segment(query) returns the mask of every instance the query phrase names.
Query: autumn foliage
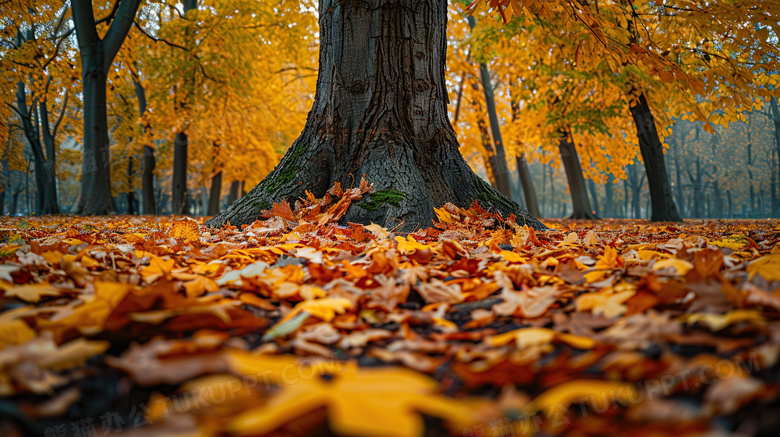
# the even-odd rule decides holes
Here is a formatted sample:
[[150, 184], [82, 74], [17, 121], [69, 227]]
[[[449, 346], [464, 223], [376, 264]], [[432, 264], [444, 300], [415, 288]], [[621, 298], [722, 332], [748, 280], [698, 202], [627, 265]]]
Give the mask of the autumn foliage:
[[780, 228], [776, 222], [731, 222], [652, 226], [636, 221], [581, 222], [549, 221], [546, 233], [484, 211], [477, 203], [467, 210], [448, 205], [436, 210], [438, 220], [431, 227], [402, 235], [375, 225], [337, 224], [345, 209], [371, 189], [365, 181], [354, 189], [332, 188], [324, 198], [276, 205], [251, 226], [207, 229], [198, 220], [143, 217], [3, 219], [0, 276], [0, 396], [15, 403], [3, 425], [38, 435], [82, 435], [89, 423], [98, 434], [118, 431], [151, 435], [364, 435], [585, 435], [693, 435], [754, 422], [761, 430], [778, 429], [776, 419], [758, 422], [761, 412], [778, 408], [777, 366], [780, 299]]

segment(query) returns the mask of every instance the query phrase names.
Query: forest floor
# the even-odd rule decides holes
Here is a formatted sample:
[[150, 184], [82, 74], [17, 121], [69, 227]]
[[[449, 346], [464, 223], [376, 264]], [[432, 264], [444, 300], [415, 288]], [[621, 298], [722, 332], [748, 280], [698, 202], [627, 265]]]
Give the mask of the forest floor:
[[0, 218], [0, 434], [86, 437], [111, 435], [168, 436], [223, 435], [408, 435], [511, 436], [534, 435], [778, 435], [780, 425], [780, 221], [688, 221], [676, 225], [627, 220], [577, 221], [545, 220], [551, 230], [539, 232], [475, 208], [465, 210], [449, 205], [437, 210], [439, 221], [429, 228], [401, 236], [376, 225], [337, 225], [356, 192], [335, 190], [325, 199], [311, 199], [295, 210], [279, 204], [264, 218], [245, 228], [209, 229], [191, 218], [97, 217]]

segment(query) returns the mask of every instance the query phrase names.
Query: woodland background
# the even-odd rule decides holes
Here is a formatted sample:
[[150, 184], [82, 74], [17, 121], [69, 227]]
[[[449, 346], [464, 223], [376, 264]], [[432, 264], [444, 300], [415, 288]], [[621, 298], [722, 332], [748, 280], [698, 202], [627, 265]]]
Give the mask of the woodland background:
[[[447, 73], [450, 96], [449, 112], [465, 157], [475, 171], [496, 186], [506, 177], [514, 201], [525, 202], [517, 171], [518, 165], [528, 169], [538, 201], [538, 216], [563, 218], [572, 214], [572, 198], [583, 192], [569, 189], [557, 144], [562, 127], [571, 133], [585, 180], [590, 208], [599, 217], [649, 218], [650, 197], [624, 86], [627, 81], [639, 85], [647, 95], [666, 149], [666, 164], [678, 210], [686, 218], [763, 218], [780, 216], [777, 98], [753, 93], [737, 95], [720, 91], [743, 88], [739, 72], [730, 70], [737, 61], [710, 59], [710, 46], [716, 42], [697, 40], [693, 30], [713, 15], [702, 13], [680, 17], [684, 11], [671, 9], [649, 21], [658, 27], [644, 30], [662, 45], [665, 39], [687, 42], [699, 65], [678, 55], [679, 66], [709, 65], [703, 78], [729, 76], [733, 81], [707, 83], [706, 99], [665, 71], [654, 75], [629, 64], [616, 75], [614, 62], [600, 50], [591, 30], [520, 16], [505, 26], [498, 15], [479, 15], [471, 27], [463, 12], [466, 4], [453, 2], [450, 12]], [[111, 196], [118, 213], [213, 215], [254, 186], [272, 169], [301, 130], [313, 98], [317, 69], [318, 38], [316, 2], [208, 0], [192, 6], [170, 0], [144, 2], [114, 61], [108, 80], [107, 106], [110, 135]], [[80, 193], [83, 101], [78, 45], [68, 1], [1, 1], [0, 34], [0, 157], [0, 202], [4, 215], [44, 213], [40, 176], [54, 168], [57, 206], [62, 213], [77, 212]], [[770, 26], [735, 29], [741, 39], [754, 41], [753, 55], [775, 62], [776, 38]], [[98, 33], [106, 33], [120, 2], [105, 1], [95, 9]], [[779, 80], [774, 71], [752, 71], [751, 84], [772, 90]], [[751, 11], [749, 2], [720, 15], [722, 23], [737, 22]], [[176, 154], [184, 162], [186, 190], [173, 188]], [[504, 145], [504, 156], [492, 146], [497, 140], [488, 118], [495, 111]], [[144, 177], [149, 185], [152, 199], [144, 203]], [[486, 100], [486, 85], [495, 96], [495, 104]], [[174, 196], [186, 198], [183, 204], [175, 205]], [[721, 41], [714, 52], [728, 51]]]

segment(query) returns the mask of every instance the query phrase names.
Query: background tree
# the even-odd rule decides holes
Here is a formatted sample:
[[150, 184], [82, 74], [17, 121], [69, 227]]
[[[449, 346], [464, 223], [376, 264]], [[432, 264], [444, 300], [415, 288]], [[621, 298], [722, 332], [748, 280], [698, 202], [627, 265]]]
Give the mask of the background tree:
[[[71, 0], [72, 15], [79, 46], [79, 54], [81, 62], [83, 105], [83, 157], [81, 193], [79, 211], [84, 214], [102, 215], [112, 213], [114, 209], [111, 199], [111, 182], [106, 89], [109, 70], [117, 53], [129, 30], [142, 0], [116, 0], [107, 16], [96, 20], [92, 2], [85, 0]], [[102, 26], [109, 26], [101, 39], [99, 30]]]

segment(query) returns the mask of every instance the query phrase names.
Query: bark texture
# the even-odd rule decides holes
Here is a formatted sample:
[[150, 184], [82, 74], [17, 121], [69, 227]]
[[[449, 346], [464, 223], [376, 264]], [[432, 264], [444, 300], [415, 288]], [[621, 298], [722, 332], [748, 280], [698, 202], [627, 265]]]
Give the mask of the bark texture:
[[580, 162], [575, 145], [568, 131], [561, 131], [561, 136], [559, 142], [559, 150], [566, 174], [572, 201], [573, 211], [570, 218], [577, 219], [594, 219], [596, 218], [592, 211]]
[[304, 130], [272, 173], [246, 195], [207, 223], [216, 227], [228, 221], [235, 225], [252, 222], [259, 217], [260, 211], [283, 199], [294, 201], [308, 190], [320, 197], [337, 181], [346, 188], [357, 184], [363, 174], [376, 190], [352, 206], [342, 220], [359, 223], [376, 223], [405, 230], [429, 226], [435, 217], [434, 208], [450, 202], [467, 208], [475, 199], [485, 208], [495, 210], [505, 216], [514, 213], [536, 228], [544, 229], [542, 224], [474, 174], [460, 154], [456, 137], [447, 117], [445, 75], [447, 0], [379, 0], [342, 2], [323, 0], [319, 2], [320, 39], [320, 64], [315, 100]]
[[[665, 163], [663, 148], [657, 130], [654, 117], [644, 94], [638, 92], [637, 104], [629, 108], [636, 126], [640, 149], [646, 169], [652, 207], [651, 221], [665, 221], [678, 222], [682, 221], [675, 205]], [[637, 94], [634, 89], [631, 94]]]

